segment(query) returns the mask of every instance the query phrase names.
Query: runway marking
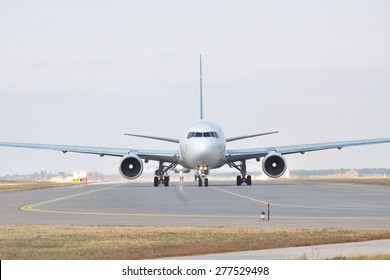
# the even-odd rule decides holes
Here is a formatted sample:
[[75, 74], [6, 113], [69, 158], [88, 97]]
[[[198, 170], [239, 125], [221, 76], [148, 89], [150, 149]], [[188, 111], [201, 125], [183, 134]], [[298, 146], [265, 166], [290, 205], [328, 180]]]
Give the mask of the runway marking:
[[41, 206], [43, 205], [68, 199], [85, 195], [101, 191], [114, 188], [124, 184], [122, 183], [120, 184], [118, 184], [103, 188], [93, 190], [67, 196], [61, 197], [54, 199], [31, 204], [21, 207], [20, 206], [20, 210], [32, 212], [48, 212], [45, 210], [35, 209], [35, 207]]
[[[90, 215], [113, 216], [143, 217], [159, 217], [172, 218], [177, 217], [200, 218], [221, 218], [242, 219], [244, 218], [252, 220], [256, 219], [259, 220], [259, 215], [212, 215], [190, 214], [169, 214], [147, 213], [121, 213], [99, 212], [62, 211], [56, 210], [46, 210], [35, 208], [40, 206], [72, 198], [87, 195], [93, 193], [110, 189], [123, 185], [123, 183], [107, 187], [84, 192], [57, 198], [27, 205], [19, 208], [24, 211], [43, 213], [58, 214], [81, 215]], [[335, 217], [331, 216], [325, 217], [297, 216], [272, 216], [272, 219], [290, 219], [298, 220], [296, 219], [313, 220], [360, 220], [383, 221], [390, 221], [390, 218], [385, 217], [381, 218], [377, 217]], [[269, 204], [267, 202], [250, 197], [225, 190], [214, 187], [209, 187], [209, 188], [224, 192], [229, 194], [253, 201], [263, 204]], [[273, 205], [286, 206], [281, 204], [271, 204]], [[315, 208], [313, 207], [309, 207], [301, 206], [307, 208]]]
[[[269, 202], [271, 206], [275, 206], [286, 207], [295, 208], [316, 209], [339, 210], [346, 210], [363, 211], [367, 211], [374, 210], [371, 208], [364, 208], [358, 207], [360, 208], [346, 207], [335, 207], [315, 206], [300, 205], [282, 204], [276, 203], [269, 201], [268, 202], [251, 197], [240, 194], [215, 187], [209, 187], [209, 188], [223, 192], [239, 197], [256, 202], [267, 205], [268, 205]], [[390, 210], [387, 208], [383, 209], [386, 210]], [[383, 208], [379, 208], [377, 209], [381, 209]]]
[[222, 189], [215, 187], [208, 187], [211, 189], [217, 190], [223, 192], [236, 196], [249, 200], [257, 202], [263, 204], [268, 205], [269, 202], [267, 202], [250, 197], [246, 196], [236, 193]]
[[[173, 218], [185, 217], [190, 218], [211, 218], [209, 219], [217, 218], [242, 219], [244, 218], [252, 220], [260, 220], [260, 215], [215, 215], [181, 214], [175, 214], [139, 213], [138, 214], [132, 213], [120, 213], [98, 212], [91, 212], [63, 211], [49, 210], [34, 209], [30, 210], [25, 210], [27, 211], [56, 214], [82, 215], [117, 216], [140, 217], [150, 217]], [[272, 219], [303, 220], [357, 220], [380, 221], [390, 221], [390, 218], [364, 217], [335, 217], [331, 216], [327, 217], [321, 217], [299, 216], [272, 216]]]

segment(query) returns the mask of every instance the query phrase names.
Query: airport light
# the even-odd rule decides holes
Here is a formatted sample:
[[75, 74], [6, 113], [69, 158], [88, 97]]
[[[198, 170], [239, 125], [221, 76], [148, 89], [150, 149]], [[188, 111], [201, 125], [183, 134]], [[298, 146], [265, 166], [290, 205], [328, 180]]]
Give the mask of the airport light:
[[270, 219], [270, 203], [268, 203], [268, 222]]
[[265, 212], [261, 212], [261, 219], [264, 220], [265, 220]]

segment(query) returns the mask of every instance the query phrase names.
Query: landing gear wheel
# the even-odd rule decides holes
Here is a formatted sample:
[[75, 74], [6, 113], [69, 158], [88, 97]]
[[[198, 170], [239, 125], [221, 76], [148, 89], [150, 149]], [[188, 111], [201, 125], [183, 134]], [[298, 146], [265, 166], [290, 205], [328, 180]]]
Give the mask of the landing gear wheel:
[[246, 182], [248, 186], [251, 185], [252, 185], [252, 179], [250, 175], [248, 175], [246, 179]]
[[159, 178], [158, 177], [154, 177], [154, 187], [158, 187], [159, 185]]
[[167, 187], [169, 186], [169, 176], [164, 176], [164, 186]]
[[204, 181], [204, 186], [207, 187], [208, 187], [208, 178], [205, 178]]
[[238, 175], [237, 178], [236, 182], [238, 187], [239, 186], [242, 184], [242, 180], [241, 176]]
[[201, 178], [198, 178], [198, 186], [201, 187], [202, 187], [202, 183], [203, 183]]

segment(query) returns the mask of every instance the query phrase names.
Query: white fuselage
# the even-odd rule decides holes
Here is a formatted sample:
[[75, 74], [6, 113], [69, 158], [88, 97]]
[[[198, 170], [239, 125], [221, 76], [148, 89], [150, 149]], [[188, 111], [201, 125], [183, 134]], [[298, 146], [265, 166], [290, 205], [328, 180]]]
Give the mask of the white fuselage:
[[184, 167], [193, 169], [197, 169], [200, 167], [206, 167], [211, 169], [220, 167], [225, 164], [226, 140], [225, 136], [221, 128], [215, 123], [202, 119], [192, 123], [185, 129], [180, 141], [180, 152], [181, 160], [180, 164]]

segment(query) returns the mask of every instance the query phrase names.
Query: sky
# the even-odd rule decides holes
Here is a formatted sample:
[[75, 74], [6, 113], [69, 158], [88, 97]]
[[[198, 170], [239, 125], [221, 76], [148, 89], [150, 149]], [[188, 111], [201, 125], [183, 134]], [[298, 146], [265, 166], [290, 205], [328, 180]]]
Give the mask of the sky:
[[[228, 137], [279, 130], [279, 134], [229, 143], [227, 148], [246, 148], [360, 139], [390, 137], [390, 52], [390, 2], [385, 0], [270, 1], [254, 0], [233, 1], [173, 0], [162, 1], [90, 0], [69, 1], [51, 0], [0, 0], [0, 141], [160, 149], [176, 149], [175, 144], [122, 136], [125, 132], [178, 138], [187, 124], [199, 118], [199, 53], [203, 58], [203, 84], [205, 117], [219, 124]], [[19, 173], [24, 174], [42, 170], [74, 172], [77, 168], [113, 174], [119, 169], [119, 159], [115, 158], [23, 149], [0, 148], [0, 175]], [[380, 167], [390, 168], [390, 144], [385, 144], [286, 156], [289, 169], [371, 168]], [[261, 163], [250, 162], [253, 172], [261, 172]]]

